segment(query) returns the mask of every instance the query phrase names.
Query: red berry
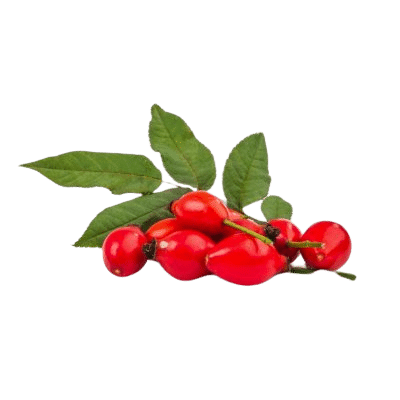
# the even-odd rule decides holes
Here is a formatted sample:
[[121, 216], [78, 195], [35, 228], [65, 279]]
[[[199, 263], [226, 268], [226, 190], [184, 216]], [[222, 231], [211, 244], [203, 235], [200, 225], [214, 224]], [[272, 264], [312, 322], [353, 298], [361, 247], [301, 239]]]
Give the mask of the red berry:
[[221, 200], [205, 191], [196, 191], [187, 193], [177, 200], [172, 203], [171, 210], [176, 217], [179, 223], [186, 229], [194, 229], [211, 236], [220, 234], [224, 225], [223, 222], [228, 216], [228, 210], [224, 203]]
[[236, 219], [243, 218], [244, 218], [244, 215], [238, 211], [233, 209], [228, 208], [228, 219], [230, 219], [232, 221]]
[[301, 241], [301, 232], [290, 220], [281, 218], [268, 221], [268, 223], [274, 227], [279, 229], [279, 233], [273, 240], [275, 246], [279, 253], [287, 257], [291, 263], [293, 261], [298, 257], [299, 253], [299, 249], [295, 248], [288, 247], [287, 244], [288, 241]]
[[147, 260], [142, 250], [142, 246], [146, 243], [146, 237], [139, 227], [135, 226], [128, 226], [115, 229], [109, 234], [104, 241], [102, 246], [104, 263], [109, 271], [115, 275], [123, 277], [136, 273], [144, 266]]
[[159, 262], [164, 269], [172, 276], [180, 280], [192, 280], [210, 274], [205, 265], [205, 256], [208, 251], [214, 247], [215, 243], [208, 237], [202, 233], [192, 230], [177, 231], [157, 241], [154, 259]]
[[159, 240], [172, 233], [178, 230], [182, 229], [176, 218], [166, 218], [168, 219], [161, 220], [152, 225], [146, 232], [145, 234], [148, 241], [155, 239]]
[[243, 233], [239, 233], [228, 237], [217, 244], [209, 252], [206, 257], [206, 267], [213, 273], [223, 279], [236, 284], [243, 285], [254, 285], [262, 283], [279, 273], [284, 271], [286, 267], [286, 260], [284, 256], [280, 255], [272, 245], [268, 245], [255, 238]]
[[351, 251], [351, 240], [346, 230], [340, 225], [336, 223], [328, 221], [322, 221], [314, 224], [308, 228], [301, 238], [302, 241], [308, 240], [323, 243], [323, 248], [305, 248], [300, 250], [303, 257], [307, 265], [315, 269], [324, 269], [334, 271], [340, 268], [349, 258]]
[[[259, 234], [264, 236], [265, 234], [264, 229], [258, 224], [250, 219], [240, 218], [236, 219], [230, 220], [238, 225], [239, 225], [249, 229]], [[222, 236], [225, 237], [231, 236], [231, 235], [239, 233], [240, 231], [232, 227], [225, 225], [223, 228], [222, 232]]]

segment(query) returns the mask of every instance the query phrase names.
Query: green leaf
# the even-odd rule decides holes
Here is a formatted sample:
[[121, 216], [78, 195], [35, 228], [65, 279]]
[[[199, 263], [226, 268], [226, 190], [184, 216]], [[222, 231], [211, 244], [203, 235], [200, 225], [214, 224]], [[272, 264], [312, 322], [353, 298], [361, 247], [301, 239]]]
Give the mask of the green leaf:
[[228, 207], [241, 210], [246, 206], [267, 196], [271, 180], [268, 170], [268, 158], [264, 135], [260, 132], [249, 136], [240, 142], [231, 152], [225, 165], [223, 176], [223, 188], [228, 203]]
[[46, 158], [35, 162], [21, 165], [24, 167], [30, 168], [39, 172], [57, 184], [67, 187], [103, 187], [109, 189], [113, 194], [132, 193], [152, 193], [161, 183], [161, 173], [147, 157], [140, 155], [135, 155], [111, 153], [101, 153], [80, 151], [66, 153], [55, 157]]
[[192, 190], [185, 188], [177, 188], [142, 196], [105, 209], [97, 215], [88, 227], [82, 236], [74, 245], [77, 247], [101, 247], [104, 240], [111, 231], [119, 227], [132, 224], [140, 226], [144, 232], [147, 228], [157, 221], [173, 216], [169, 210], [170, 203]]
[[293, 211], [292, 206], [287, 202], [278, 196], [269, 196], [265, 198], [261, 205], [261, 209], [265, 217], [268, 221], [272, 219], [281, 218], [289, 219], [290, 221]]
[[213, 185], [216, 175], [216, 170], [213, 156], [208, 148], [198, 141], [189, 127], [181, 118], [175, 115], [164, 111], [157, 105], [153, 105], [151, 109], [152, 119], [149, 126], [149, 136], [152, 149], [161, 154], [163, 164], [168, 173], [178, 182], [203, 190], [208, 190]]

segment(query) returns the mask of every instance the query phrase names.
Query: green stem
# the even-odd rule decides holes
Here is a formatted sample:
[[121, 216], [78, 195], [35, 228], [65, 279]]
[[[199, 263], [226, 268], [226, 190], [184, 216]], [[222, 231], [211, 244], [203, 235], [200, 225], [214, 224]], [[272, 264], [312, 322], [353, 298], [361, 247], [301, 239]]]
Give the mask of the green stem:
[[[290, 267], [288, 271], [286, 272], [301, 274], [310, 274], [315, 272], [319, 270], [314, 269], [310, 269], [305, 267]], [[330, 271], [328, 272], [333, 272], [342, 277], [353, 281], [356, 280], [356, 275], [349, 273], [334, 271]]]
[[180, 186], [173, 183], [161, 180], [159, 181], [162, 183], [163, 183], [173, 186], [177, 187], [175, 188], [180, 188]]
[[268, 238], [253, 231], [249, 229], [239, 225], [227, 219], [226, 219], [222, 222], [226, 225], [241, 231], [261, 240], [264, 243], [268, 244], [272, 244], [272, 241]]
[[316, 270], [304, 268], [305, 267], [290, 267], [288, 271], [286, 272], [301, 274], [310, 274], [316, 272]]
[[338, 275], [342, 277], [353, 281], [356, 280], [356, 275], [349, 273], [347, 273], [335, 271], [337, 275]]
[[263, 226], [263, 225], [267, 223], [264, 221], [259, 220], [255, 218], [244, 213], [243, 214], [245, 219], [250, 219], [258, 224]]
[[[273, 243], [270, 239], [265, 236], [259, 234], [249, 229], [239, 225], [225, 218], [224, 223], [224, 224], [241, 231], [246, 233], [261, 240], [262, 241], [267, 244], [271, 244]], [[322, 248], [324, 243], [307, 241], [297, 242], [288, 241], [287, 243], [288, 247], [301, 248]]]
[[306, 241], [292, 242], [294, 241], [288, 241], [287, 244], [288, 247], [297, 248], [321, 248], [323, 247], [323, 243], [318, 242]]

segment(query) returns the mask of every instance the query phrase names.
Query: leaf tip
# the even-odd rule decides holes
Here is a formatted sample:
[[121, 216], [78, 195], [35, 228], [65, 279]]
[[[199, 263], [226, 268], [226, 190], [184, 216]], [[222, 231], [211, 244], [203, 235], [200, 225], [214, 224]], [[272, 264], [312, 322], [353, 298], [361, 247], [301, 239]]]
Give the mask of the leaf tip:
[[79, 238], [77, 241], [69, 245], [74, 249], [98, 249], [102, 248], [98, 246], [84, 246], [86, 245], [81, 243], [83, 242], [82, 241], [81, 242]]
[[25, 163], [27, 164], [23, 164], [19, 165], [19, 167], [30, 168], [31, 163], [30, 165], [30, 163]]
[[79, 239], [77, 240], [73, 243], [70, 244], [70, 246], [74, 249], [78, 249], [80, 247], [79, 244]]
[[158, 112], [163, 109], [157, 104], [153, 104], [151, 108], [151, 112], [153, 115], [155, 111], [156, 112], [157, 111]]

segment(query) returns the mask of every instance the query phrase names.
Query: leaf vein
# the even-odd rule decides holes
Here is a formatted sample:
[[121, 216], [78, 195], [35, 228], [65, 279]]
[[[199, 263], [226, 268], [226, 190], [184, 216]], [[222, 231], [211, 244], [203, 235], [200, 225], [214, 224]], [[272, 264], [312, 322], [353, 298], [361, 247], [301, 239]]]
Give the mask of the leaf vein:
[[199, 185], [198, 179], [196, 173], [196, 172], [190, 161], [188, 160], [183, 151], [180, 150], [171, 133], [163, 119], [159, 112], [158, 114], [160, 116], [159, 117], [163, 124], [167, 133], [177, 149], [178, 153], [180, 153], [188, 165], [191, 170], [192, 170], [192, 174], [196, 182], [196, 186], [198, 189]]

